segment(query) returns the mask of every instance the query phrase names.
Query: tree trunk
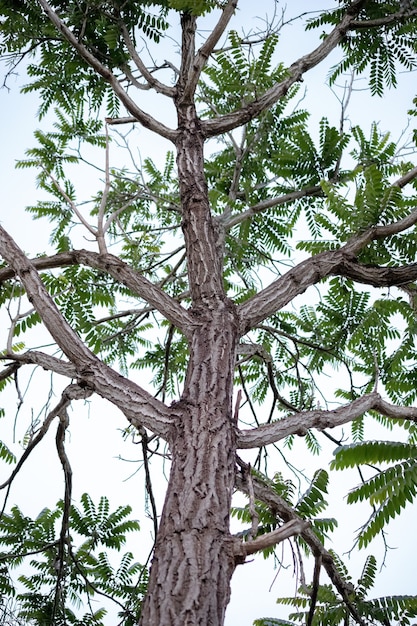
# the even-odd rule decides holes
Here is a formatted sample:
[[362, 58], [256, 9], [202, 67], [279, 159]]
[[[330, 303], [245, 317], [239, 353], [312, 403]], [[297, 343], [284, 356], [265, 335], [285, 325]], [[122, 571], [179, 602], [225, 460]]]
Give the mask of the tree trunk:
[[211, 214], [203, 165], [203, 137], [192, 99], [177, 100], [179, 136], [177, 142], [177, 160], [183, 219], [182, 224], [187, 254], [189, 285], [192, 302], [191, 312], [194, 323], [189, 344], [190, 356], [183, 394], [179, 402], [172, 406], [175, 424], [170, 444], [173, 462], [151, 568], [148, 594], [145, 600], [141, 620], [142, 626], [222, 626], [230, 594], [230, 580], [235, 567], [234, 542], [229, 529], [229, 517], [235, 474], [236, 432], [232, 414], [233, 377], [238, 329], [235, 307], [224, 295], [222, 272], [223, 259], [221, 234]]
[[234, 542], [229, 530], [229, 514], [234, 483], [235, 459], [235, 429], [232, 413], [232, 394], [235, 353], [236, 327], [234, 312], [227, 301], [222, 305], [217, 304], [214, 309], [206, 311], [205, 319], [195, 332], [191, 347], [190, 363], [183, 397], [173, 408], [176, 424], [171, 446], [173, 460], [167, 494], [160, 524], [151, 571], [148, 594], [144, 604], [141, 624], [148, 626], [183, 626], [190, 625], [219, 626], [223, 624], [225, 611], [230, 595], [230, 581], [235, 565], [233, 548]]

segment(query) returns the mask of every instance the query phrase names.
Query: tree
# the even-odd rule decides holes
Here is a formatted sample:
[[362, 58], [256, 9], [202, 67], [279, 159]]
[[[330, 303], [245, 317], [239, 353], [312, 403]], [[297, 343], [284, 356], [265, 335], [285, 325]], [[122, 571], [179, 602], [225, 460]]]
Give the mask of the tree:
[[[71, 502], [71, 468], [64, 444], [70, 404], [97, 394], [123, 412], [127, 426], [141, 435], [145, 459], [158, 438], [168, 443], [171, 469], [139, 623], [148, 625], [223, 624], [233, 571], [251, 554], [270, 548], [290, 537], [316, 559], [307, 620], [312, 624], [319, 587], [318, 574], [323, 567], [350, 618], [364, 625], [370, 616], [386, 624], [393, 602], [373, 615], [361, 600], [370, 583], [355, 591], [337, 557], [323, 545], [336, 520], [321, 519], [328, 476], [324, 469], [315, 474], [306, 495], [298, 499], [286, 475], [267, 476], [262, 460], [266, 447], [301, 436], [313, 452], [325, 435], [337, 444], [333, 469], [370, 464], [377, 468], [349, 497], [353, 501], [367, 499], [375, 509], [357, 539], [365, 547], [417, 494], [416, 424], [416, 285], [415, 240], [417, 167], [411, 162], [416, 143], [401, 148], [374, 124], [370, 136], [358, 126], [346, 130], [345, 100], [339, 129], [321, 119], [317, 140], [308, 126], [308, 113], [295, 105], [304, 76], [338, 48], [343, 54], [331, 73], [331, 84], [348, 72], [368, 77], [372, 97], [396, 86], [398, 66], [410, 72], [415, 67], [417, 2], [365, 0], [342, 2], [307, 20], [307, 28], [319, 28], [316, 47], [287, 66], [277, 62], [279, 31], [285, 24], [285, 13], [265, 24], [264, 31], [241, 35], [232, 27], [239, 0], [209, 1], [38, 0], [34, 2], [1, 0], [2, 51], [10, 63], [8, 75], [24, 60], [31, 81], [22, 91], [40, 91], [40, 119], [55, 110], [54, 131], [35, 131], [37, 143], [18, 166], [39, 168], [38, 184], [50, 197], [29, 208], [34, 217], [50, 219], [52, 251], [30, 259], [0, 226], [2, 304], [11, 316], [10, 329], [3, 353], [2, 384], [19, 377], [22, 368], [40, 367], [70, 381], [57, 404], [28, 438], [26, 448], [3, 487], [9, 492], [12, 481], [54, 421], [58, 422], [56, 443], [65, 478], [55, 597], [51, 623], [61, 623], [63, 598], [58, 594], [73, 559], [72, 536], [82, 522]], [[137, 123], [172, 144], [161, 172], [149, 158], [135, 171], [111, 166], [109, 152], [112, 130]], [[103, 187], [86, 206], [79, 202], [70, 169], [86, 161], [84, 147], [102, 148], [107, 153]], [[402, 429], [405, 440], [373, 442], [364, 438], [364, 421], [373, 419]], [[248, 507], [234, 512], [251, 525], [244, 539], [230, 534], [230, 514], [235, 487], [248, 495]], [[171, 124], [142, 108], [142, 96], [149, 89], [174, 106], [176, 121]], [[159, 62], [156, 54], [175, 20], [181, 21], [180, 56]], [[48, 331], [54, 346], [40, 350], [27, 348], [21, 338], [39, 323]], [[149, 367], [154, 371], [155, 396], [137, 382], [136, 370]], [[290, 307], [296, 298], [314, 286], [322, 293], [317, 304]], [[327, 430], [352, 423], [352, 444], [330, 434]], [[331, 389], [323, 388], [321, 377], [332, 369], [345, 372]], [[236, 454], [241, 450], [260, 450], [253, 468]], [[87, 250], [77, 246], [80, 229], [91, 239]], [[4, 441], [0, 451], [4, 461], [16, 461]], [[250, 427], [242, 421], [243, 401], [249, 407]], [[211, 19], [212, 30], [199, 32], [201, 19]], [[414, 600], [403, 604], [411, 616]]]

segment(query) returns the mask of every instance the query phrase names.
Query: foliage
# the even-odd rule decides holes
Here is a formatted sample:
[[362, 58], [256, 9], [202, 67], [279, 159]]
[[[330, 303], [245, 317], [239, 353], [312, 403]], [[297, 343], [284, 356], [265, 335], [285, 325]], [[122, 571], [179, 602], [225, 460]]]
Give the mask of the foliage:
[[[44, 508], [35, 519], [25, 515], [17, 506], [13, 506], [8, 514], [3, 514], [0, 532], [1, 557], [0, 587], [3, 597], [14, 597], [15, 601], [13, 612], [17, 624], [19, 619], [31, 624], [106, 624], [103, 620], [107, 613], [109, 603], [99, 608], [97, 603], [103, 598], [113, 598], [116, 602], [124, 624], [133, 625], [139, 617], [142, 598], [146, 590], [147, 576], [146, 568], [134, 562], [132, 552], [125, 552], [119, 560], [111, 552], [120, 550], [126, 541], [128, 533], [139, 530], [138, 522], [129, 518], [131, 507], [122, 505], [112, 512], [107, 497], [102, 497], [96, 506], [88, 494], [81, 496], [81, 507], [71, 506], [69, 518], [71, 535], [65, 539], [63, 564], [59, 563], [60, 541], [57, 525], [63, 514], [64, 505], [61, 500], [54, 509]], [[16, 583], [12, 572], [16, 567], [21, 572]], [[80, 617], [80, 611], [88, 611]], [[96, 608], [92, 609], [91, 599]]]
[[[36, 53], [36, 62], [29, 62], [27, 72], [31, 82], [22, 90], [27, 93], [38, 89], [41, 95], [40, 118], [45, 115], [53, 104], [57, 104], [64, 112], [71, 113], [75, 107], [97, 112], [105, 100], [111, 113], [118, 112], [119, 104], [109, 86], [99, 79], [86, 62], [82, 62], [76, 52], [56, 30], [36, 2], [1, 0], [0, 11], [2, 16], [0, 56], [9, 55], [10, 64], [13, 69], [24, 59], [32, 59]], [[153, 2], [149, 0], [142, 2], [95, 1], [79, 2], [75, 0], [68, 2], [56, 1], [50, 2], [51, 8], [59, 12], [65, 11], [66, 23], [78, 37], [80, 42], [102, 62], [110, 67], [122, 72], [129, 59], [121, 28], [123, 23], [133, 37], [136, 26], [145, 37], [158, 42], [167, 25], [166, 18], [167, 6], [165, 2]]]
[[[368, 620], [373, 624], [380, 624], [384, 626], [394, 621], [399, 626], [406, 626], [410, 624], [410, 619], [417, 616], [417, 596], [389, 596], [378, 598], [368, 599], [368, 594], [374, 585], [377, 573], [377, 563], [375, 557], [371, 555], [366, 558], [361, 575], [354, 586], [352, 583], [350, 599], [354, 604], [361, 618]], [[344, 601], [334, 592], [331, 585], [319, 585], [317, 596], [318, 600], [311, 626], [336, 626], [340, 624], [348, 624], [350, 617]], [[309, 605], [312, 589], [310, 585], [299, 589], [300, 595], [296, 597], [278, 598], [277, 603], [292, 607], [295, 611], [288, 616], [291, 621], [272, 618], [255, 620], [254, 626], [294, 626], [298, 623], [305, 623], [309, 613], [305, 610]], [[346, 579], [351, 580], [342, 561], [338, 556], [336, 560]]]
[[[319, 515], [327, 506], [326, 496], [328, 483], [328, 473], [324, 470], [317, 470], [314, 475], [307, 490], [296, 499], [296, 488], [293, 481], [283, 478], [282, 474], [277, 473], [269, 483], [273, 491], [293, 507], [294, 512], [304, 519], [310, 520], [312, 528], [322, 543], [337, 526], [337, 519], [321, 517]], [[255, 507], [259, 522], [256, 537], [276, 529], [280, 526], [279, 520], [270, 507], [259, 501], [255, 501]], [[251, 506], [249, 502], [245, 507], [234, 507], [231, 514], [242, 522], [247, 524], [251, 523], [252, 517]], [[268, 548], [262, 551], [265, 558], [274, 553], [274, 548]], [[294, 540], [306, 550], [307, 546], [300, 536]], [[242, 531], [242, 536], [247, 539], [251, 536], [250, 530]], [[253, 475], [260, 475], [255, 471]]]
[[335, 457], [330, 467], [340, 470], [347, 467], [354, 467], [362, 465], [369, 465], [375, 469], [375, 464], [391, 464], [385, 469], [379, 469], [377, 473], [349, 492], [347, 500], [350, 503], [367, 500], [373, 508], [373, 513], [358, 535], [358, 541], [359, 547], [366, 547], [381, 531], [391, 518], [396, 517], [407, 504], [414, 501], [417, 490], [417, 449], [415, 444], [391, 441], [368, 441], [340, 447], [335, 450]]
[[[353, 67], [357, 72], [362, 73], [369, 67], [370, 87], [372, 95], [382, 96], [386, 87], [395, 87], [397, 83], [398, 63], [408, 70], [415, 68], [415, 62], [416, 43], [414, 34], [415, 28], [413, 21], [403, 18], [390, 21], [378, 32], [372, 29], [360, 28], [354, 33], [347, 36], [342, 43], [343, 55], [343, 60], [334, 67], [330, 79], [333, 84], [344, 72]], [[392, 0], [381, 2], [374, 0], [363, 3], [357, 18], [365, 25], [367, 21], [371, 22], [387, 16], [401, 15], [402, 3]], [[330, 24], [338, 24], [343, 13], [345, 6], [340, 9], [322, 14], [319, 18], [311, 20], [308, 28], [315, 28]], [[410, 2], [410, 8], [415, 6], [415, 2]], [[368, 54], [362, 54], [366, 50]]]

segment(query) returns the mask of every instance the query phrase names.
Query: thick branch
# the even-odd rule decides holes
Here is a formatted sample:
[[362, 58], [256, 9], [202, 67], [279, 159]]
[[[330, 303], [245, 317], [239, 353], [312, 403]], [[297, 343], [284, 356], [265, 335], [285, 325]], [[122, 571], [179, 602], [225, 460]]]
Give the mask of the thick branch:
[[260, 447], [277, 441], [294, 434], [305, 435], [309, 429], [314, 428], [321, 430], [342, 425], [358, 418], [368, 411], [373, 410], [391, 418], [409, 420], [417, 422], [417, 407], [399, 407], [385, 402], [377, 392], [366, 395], [332, 411], [318, 410], [296, 413], [286, 416], [284, 419], [249, 430], [240, 430], [237, 439], [237, 445], [239, 449]]
[[105, 66], [90, 52], [86, 46], [79, 41], [72, 32], [59, 17], [46, 0], [38, 0], [38, 2], [50, 20], [58, 30], [78, 53], [82, 59], [96, 71], [105, 81], [109, 83], [114, 91], [131, 115], [145, 127], [158, 134], [174, 142], [177, 134], [176, 131], [167, 127], [148, 114], [138, 107], [123, 88], [120, 83], [110, 69]]
[[342, 250], [323, 252], [303, 261], [254, 296], [243, 303], [237, 309], [240, 320], [240, 326], [242, 335], [272, 314], [283, 307], [309, 287], [328, 275], [333, 274], [343, 259], [343, 254]]
[[[7, 354], [1, 357], [3, 359], [13, 361], [17, 364], [27, 364], [39, 366], [46, 370], [71, 378], [77, 378], [77, 371], [73, 364], [44, 353], [37, 351], [30, 351], [30, 350], [22, 354], [16, 353]], [[0, 379], [4, 377], [4, 372], [1, 373]]]
[[343, 39], [351, 27], [352, 22], [356, 16], [364, 0], [357, 0], [350, 5], [341, 21], [330, 33], [316, 49], [300, 58], [289, 67], [287, 78], [267, 90], [262, 96], [236, 111], [226, 114], [221, 117], [203, 121], [202, 128], [206, 137], [222, 134], [246, 123], [259, 115], [264, 111], [270, 108], [281, 98], [286, 95], [290, 87], [296, 82], [301, 80], [304, 73], [313, 68], [326, 58], [331, 52]]
[[[186, 310], [175, 300], [159, 287], [148, 280], [117, 257], [110, 254], [98, 254], [94, 252], [85, 250], [73, 250], [69, 252], [62, 253], [48, 257], [42, 257], [32, 260], [31, 264], [38, 270], [43, 270], [80, 264], [104, 271], [126, 286], [133, 292], [150, 304], [186, 335], [190, 327], [191, 319]], [[9, 267], [0, 269], [0, 283], [13, 277], [15, 272], [11, 263]]]
[[9, 264], [20, 279], [26, 291], [28, 297], [40, 316], [45, 326], [69, 360], [74, 364], [79, 380], [86, 386], [108, 400], [119, 408], [133, 425], [141, 425], [166, 438], [169, 434], [172, 419], [167, 407], [133, 382], [117, 373], [96, 357], [84, 344], [80, 338], [63, 317], [42, 282], [34, 266], [4, 229], [0, 225], [0, 254]]
[[[414, 280], [416, 268], [414, 264], [399, 268], [368, 267], [357, 264], [355, 258], [360, 251], [373, 240], [380, 239], [405, 231], [417, 223], [417, 208], [406, 217], [387, 225], [373, 226], [364, 231], [354, 235], [339, 249], [324, 252], [311, 257], [302, 262], [272, 283], [267, 287], [238, 307], [238, 312], [241, 322], [241, 331], [243, 335], [250, 329], [287, 304], [296, 296], [301, 294], [309, 287], [330, 275], [357, 276], [359, 281], [378, 286], [383, 286], [405, 284]], [[417, 176], [417, 168], [413, 168], [392, 185], [402, 188]]]
[[236, 556], [245, 558], [247, 556], [273, 546], [297, 534], [301, 534], [311, 524], [301, 519], [294, 519], [286, 523], [278, 529], [257, 537], [256, 539], [242, 543], [236, 546], [235, 551]]
[[417, 263], [401, 266], [403, 267], [388, 267], [367, 265], [354, 261], [348, 259], [344, 259], [337, 268], [333, 275], [343, 276], [364, 284], [371, 285], [375, 287], [387, 287], [404, 285], [417, 280]]

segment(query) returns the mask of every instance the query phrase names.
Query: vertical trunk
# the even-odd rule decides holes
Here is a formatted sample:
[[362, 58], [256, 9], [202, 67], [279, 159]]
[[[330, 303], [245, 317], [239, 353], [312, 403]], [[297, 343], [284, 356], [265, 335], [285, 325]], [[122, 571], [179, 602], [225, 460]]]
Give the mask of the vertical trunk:
[[195, 322], [190, 343], [190, 358], [182, 398], [172, 408], [176, 423], [170, 446], [173, 460], [167, 494], [160, 523], [151, 570], [148, 595], [144, 603], [141, 624], [145, 626], [222, 626], [230, 592], [230, 580], [235, 567], [233, 543], [229, 528], [229, 517], [234, 478], [236, 444], [232, 410], [233, 379], [237, 325], [235, 310], [224, 294], [222, 272], [222, 245], [209, 205], [203, 162], [203, 139], [193, 100], [193, 94], [187, 94], [187, 75], [192, 62], [195, 24], [190, 16], [183, 19], [183, 48], [189, 51], [184, 55], [177, 101], [178, 123], [177, 160], [183, 219], [182, 223], [187, 254], [189, 285]]
[[173, 408], [177, 421], [171, 448], [173, 460], [168, 489], [161, 520], [151, 570], [149, 593], [144, 604], [141, 624], [148, 626], [222, 626], [230, 592], [230, 580], [235, 567], [232, 538], [229, 529], [229, 515], [234, 479], [235, 455], [235, 436], [231, 401], [236, 329], [234, 312], [226, 304], [215, 308], [195, 333], [192, 343], [190, 365], [183, 397]]

